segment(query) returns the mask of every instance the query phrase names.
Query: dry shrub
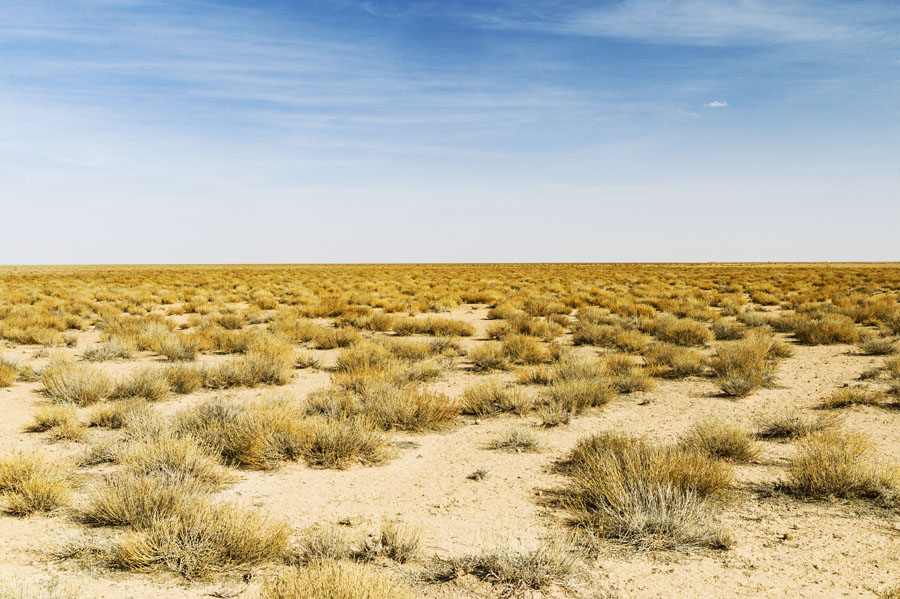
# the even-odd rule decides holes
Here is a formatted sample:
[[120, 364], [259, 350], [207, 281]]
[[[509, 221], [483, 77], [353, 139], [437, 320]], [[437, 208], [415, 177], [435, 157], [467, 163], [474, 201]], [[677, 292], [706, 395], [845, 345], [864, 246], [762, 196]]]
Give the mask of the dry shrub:
[[344, 561], [318, 561], [304, 568], [284, 570], [263, 582], [260, 599], [414, 599], [420, 596], [404, 583], [389, 574], [370, 565]]
[[764, 439], [794, 439], [806, 436], [813, 433], [837, 427], [839, 423], [837, 419], [829, 415], [812, 415], [793, 410], [789, 410], [762, 417], [758, 419], [756, 437]]
[[670, 378], [679, 378], [702, 375], [706, 370], [706, 362], [704, 356], [696, 350], [668, 344], [656, 344], [648, 349], [643, 355], [648, 368], [659, 371], [661, 375]]
[[628, 393], [651, 390], [655, 384], [653, 380], [642, 367], [635, 363], [631, 357], [623, 354], [607, 354], [602, 360], [609, 384], [620, 393]]
[[37, 453], [15, 452], [0, 460], [0, 496], [3, 500], [5, 511], [15, 515], [26, 515], [36, 512], [48, 512], [66, 504], [71, 494], [72, 485], [71, 468], [61, 463], [51, 461]]
[[170, 386], [166, 371], [160, 368], [145, 368], [136, 372], [129, 378], [119, 382], [115, 386], [109, 397], [113, 399], [126, 399], [141, 398], [151, 402], [161, 401], [170, 392]]
[[827, 314], [817, 319], [802, 319], [795, 323], [794, 333], [798, 341], [805, 344], [816, 345], [846, 343], [855, 343], [859, 337], [859, 331], [852, 318], [838, 314]]
[[460, 407], [445, 395], [407, 386], [397, 387], [390, 385], [381, 385], [359, 400], [359, 412], [366, 416], [367, 420], [382, 430], [395, 429], [409, 431], [437, 430], [446, 426], [460, 414]]
[[103, 361], [117, 359], [121, 359], [128, 360], [136, 350], [135, 346], [130, 343], [125, 339], [115, 338], [88, 349], [83, 353], [83, 359], [90, 361]]
[[828, 409], [839, 408], [855, 405], [882, 406], [888, 399], [887, 393], [864, 386], [853, 386], [839, 389], [835, 391], [827, 397], [822, 400], [821, 406]]
[[472, 575], [488, 583], [504, 585], [516, 589], [543, 589], [553, 585], [566, 585], [574, 580], [580, 572], [581, 555], [565, 540], [553, 537], [528, 550], [518, 551], [508, 548], [499, 548], [493, 551], [459, 557], [445, 558], [435, 557], [422, 575], [427, 581], [438, 582], [453, 580], [463, 575]]
[[461, 409], [463, 414], [472, 415], [481, 417], [495, 415], [501, 413], [513, 413], [523, 416], [530, 412], [535, 402], [530, 396], [515, 388], [498, 381], [488, 381], [465, 389], [461, 398]]
[[554, 381], [563, 381], [579, 379], [590, 379], [604, 377], [607, 373], [605, 363], [596, 359], [580, 355], [574, 352], [563, 352], [558, 358], [557, 362], [553, 366], [553, 373], [552, 377]]
[[308, 437], [302, 448], [303, 456], [307, 464], [313, 467], [342, 469], [354, 463], [373, 464], [382, 462], [385, 458], [385, 439], [367, 420], [358, 418], [338, 419], [311, 418], [308, 423]]
[[213, 400], [180, 412], [175, 419], [175, 428], [178, 433], [190, 435], [219, 455], [228, 463], [256, 469], [272, 469], [281, 460], [299, 458], [308, 437], [303, 410], [289, 403], [280, 401], [245, 403], [231, 403], [221, 400]]
[[636, 438], [612, 434], [601, 434], [581, 440], [568, 457], [567, 468], [572, 481], [564, 491], [564, 504], [576, 520], [601, 536], [647, 547], [671, 547], [695, 545], [723, 548], [731, 543], [728, 535], [715, 524], [706, 498], [720, 493], [730, 485], [733, 476], [729, 465], [683, 447], [658, 447]]
[[79, 519], [84, 523], [96, 526], [129, 526], [136, 529], [144, 529], [152, 526], [155, 521], [163, 520], [192, 510], [206, 493], [207, 489], [197, 480], [175, 473], [150, 476], [128, 471], [111, 473], [104, 477], [103, 482], [89, 493], [86, 506], [79, 512]]
[[712, 340], [713, 336], [708, 326], [695, 320], [686, 318], [681, 319], [665, 316], [659, 318], [650, 324], [649, 331], [659, 340], [685, 346], [704, 346]]
[[616, 389], [608, 381], [601, 379], [575, 378], [558, 380], [546, 387], [545, 399], [547, 404], [560, 407], [571, 413], [577, 414], [590, 407], [601, 407], [614, 399], [616, 395]]
[[509, 428], [499, 437], [490, 442], [487, 446], [491, 449], [509, 451], [517, 453], [526, 452], [536, 452], [541, 450], [543, 446], [540, 438], [531, 430], [520, 428]]
[[468, 356], [473, 365], [473, 369], [477, 371], [502, 370], [508, 370], [510, 367], [507, 361], [505, 352], [502, 345], [497, 342], [487, 342], [476, 347], [469, 352]]
[[301, 531], [291, 552], [291, 562], [304, 565], [324, 561], [352, 559], [356, 551], [350, 538], [342, 527], [332, 524], [323, 526], [314, 526]]
[[178, 573], [189, 579], [210, 577], [213, 573], [247, 567], [281, 558], [285, 555], [290, 530], [284, 524], [273, 522], [255, 511], [225, 504], [215, 505], [205, 501], [199, 501], [191, 504], [171, 517], [152, 520], [147, 528], [128, 534], [112, 548], [110, 561], [113, 566], [125, 569], [146, 571], [159, 567]]
[[360, 549], [354, 552], [355, 558], [369, 561], [383, 557], [399, 563], [404, 563], [415, 558], [421, 550], [422, 542], [421, 532], [416, 528], [395, 519], [383, 521], [378, 536], [365, 539]]
[[79, 419], [77, 409], [74, 405], [61, 404], [40, 407], [35, 413], [34, 422], [25, 429], [30, 432], [40, 432], [49, 431], [52, 437], [57, 440], [63, 440], [76, 441], [82, 438], [87, 428]]
[[862, 434], [831, 429], [814, 433], [801, 440], [797, 455], [791, 462], [789, 467], [790, 479], [789, 488], [796, 494], [807, 497], [863, 498], [891, 504], [895, 504], [900, 483], [900, 468], [894, 463], [877, 463], [870, 440]]
[[34, 422], [25, 429], [30, 432], [44, 432], [60, 426], [67, 425], [78, 420], [78, 412], [76, 406], [69, 404], [58, 404], [40, 407], [36, 410], [34, 416]]
[[292, 378], [294, 367], [294, 355], [291, 347], [283, 345], [275, 345], [270, 347], [259, 347], [249, 351], [241, 357], [210, 368], [204, 369], [202, 373], [204, 387], [218, 389], [240, 386], [253, 387], [260, 384], [284, 385]]
[[726, 395], [742, 397], [761, 387], [771, 385], [774, 379], [775, 363], [771, 351], [774, 345], [773, 340], [765, 335], [749, 335], [742, 340], [723, 343], [710, 360], [710, 364], [717, 377], [720, 388]]
[[104, 402], [96, 404], [92, 407], [88, 415], [88, 424], [93, 427], [101, 427], [113, 429], [124, 428], [130, 420], [149, 417], [150, 409], [144, 401], [126, 401]]
[[16, 363], [8, 359], [0, 357], [0, 388], [11, 386], [16, 380], [18, 376], [18, 371]]
[[746, 333], [745, 329], [740, 323], [723, 320], [718, 320], [712, 323], [711, 328], [713, 334], [716, 340], [735, 340], [743, 338]]
[[43, 371], [41, 377], [45, 393], [56, 401], [76, 404], [82, 406], [94, 403], [106, 397], [111, 393], [113, 386], [107, 377], [99, 371], [87, 365], [61, 361], [50, 363]]
[[181, 362], [195, 360], [197, 355], [200, 350], [200, 339], [183, 335], [171, 334], [167, 334], [153, 349], [170, 361]]
[[163, 371], [165, 376], [172, 391], [178, 394], [189, 394], [201, 388], [203, 384], [203, 374], [199, 369], [193, 366], [184, 364], [175, 364], [166, 367]]
[[517, 382], [521, 384], [528, 384], [547, 385], [553, 380], [553, 372], [551, 368], [545, 365], [540, 365], [533, 367], [519, 368], [515, 373]]
[[551, 358], [549, 351], [534, 337], [518, 334], [513, 334], [505, 336], [501, 344], [503, 351], [507, 358], [516, 363], [535, 364], [549, 362]]
[[687, 450], [695, 451], [715, 459], [721, 459], [743, 463], [752, 462], [759, 456], [761, 449], [748, 430], [721, 420], [714, 420], [710, 419], [695, 424], [680, 441], [680, 446]]
[[541, 421], [541, 426], [547, 427], [551, 427], [568, 424], [571, 418], [572, 413], [565, 404], [558, 402], [544, 402], [537, 407], [536, 414]]
[[575, 329], [572, 340], [574, 345], [595, 345], [615, 348], [622, 351], [642, 353], [650, 344], [651, 338], [639, 331], [626, 329], [620, 325], [611, 325], [595, 324], [588, 322], [583, 322]]
[[130, 472], [143, 476], [155, 476], [162, 477], [174, 475], [195, 481], [203, 488], [210, 491], [218, 490], [226, 483], [230, 481], [230, 477], [210, 454], [189, 438], [164, 435], [152, 439], [128, 444], [117, 456], [115, 460]]
[[862, 353], [866, 355], [889, 355], [896, 354], [900, 349], [896, 339], [888, 337], [874, 337], [861, 341], [858, 345]]
[[393, 329], [396, 334], [403, 336], [416, 334], [440, 336], [470, 336], [474, 334], [475, 330], [471, 324], [466, 322], [450, 319], [429, 316], [424, 318], [399, 318], [394, 320], [393, 325]]

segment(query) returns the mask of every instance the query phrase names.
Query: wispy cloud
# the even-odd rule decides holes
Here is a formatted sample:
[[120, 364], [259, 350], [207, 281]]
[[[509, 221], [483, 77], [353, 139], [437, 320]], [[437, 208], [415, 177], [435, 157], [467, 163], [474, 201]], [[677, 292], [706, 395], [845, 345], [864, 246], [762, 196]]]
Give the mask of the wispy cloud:
[[711, 108], [723, 108], [729, 106], [728, 102], [724, 101], [720, 101], [716, 100], [718, 101], [713, 101], [705, 103], [704, 106]]

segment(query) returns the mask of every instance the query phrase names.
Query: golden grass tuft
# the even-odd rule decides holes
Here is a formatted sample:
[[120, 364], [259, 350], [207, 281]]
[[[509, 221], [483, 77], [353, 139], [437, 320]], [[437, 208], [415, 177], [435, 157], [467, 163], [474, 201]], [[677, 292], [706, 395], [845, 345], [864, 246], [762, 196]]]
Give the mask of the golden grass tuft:
[[143, 368], [115, 385], [109, 396], [112, 399], [129, 399], [140, 398], [151, 402], [162, 401], [170, 391], [170, 386], [166, 371], [160, 368]]
[[795, 324], [794, 333], [798, 341], [805, 344], [816, 345], [846, 343], [855, 343], [859, 337], [859, 330], [853, 320], [846, 316], [838, 314], [827, 314], [817, 319], [801, 319]]
[[833, 416], [825, 415], [813, 415], [805, 414], [795, 410], [790, 410], [763, 417], [758, 420], [756, 436], [763, 439], [795, 439], [828, 429], [836, 428], [839, 424]]
[[880, 406], [887, 402], [888, 398], [887, 394], [882, 391], [870, 388], [862, 385], [839, 388], [821, 401], [821, 408], [831, 409], [840, 408], [855, 405]]
[[488, 444], [489, 449], [508, 451], [516, 453], [529, 452], [538, 452], [543, 448], [543, 444], [540, 438], [534, 431], [523, 428], [509, 428], [501, 435]]
[[759, 457], [761, 449], [751, 432], [739, 426], [734, 425], [721, 420], [710, 419], [699, 422], [692, 427], [680, 441], [680, 447], [690, 451], [695, 451], [715, 459], [722, 459], [735, 462], [744, 463], [752, 462]]
[[166, 367], [163, 371], [171, 389], [174, 393], [181, 394], [189, 394], [201, 388], [203, 384], [203, 374], [199, 369], [193, 366], [185, 364], [175, 364]]
[[730, 536], [716, 525], [706, 498], [719, 494], [731, 484], [733, 476], [729, 465], [683, 447], [656, 447], [642, 440], [622, 435], [602, 434], [581, 440], [569, 455], [566, 465], [572, 482], [563, 492], [563, 502], [576, 521], [603, 537], [612, 538], [638, 546], [667, 548], [694, 545], [723, 548], [731, 544]]
[[781, 351], [771, 338], [765, 335], [749, 335], [743, 339], [724, 343], [718, 347], [710, 362], [720, 388], [726, 395], [740, 397], [748, 395], [760, 387], [769, 386], [774, 382], [775, 362], [772, 351]]
[[47, 366], [42, 372], [41, 379], [44, 386], [44, 392], [53, 399], [59, 402], [72, 403], [83, 406], [92, 404], [108, 396], [113, 391], [113, 386], [107, 377], [99, 371], [87, 365], [62, 361], [56, 361]]
[[501, 413], [513, 413], [523, 416], [530, 412], [534, 404], [534, 399], [520, 390], [496, 380], [492, 380], [469, 387], [464, 390], [460, 400], [462, 413], [482, 417], [495, 415]]
[[815, 498], [865, 498], [888, 504], [895, 504], [900, 486], [900, 466], [894, 463], [878, 463], [874, 450], [868, 437], [858, 433], [830, 429], [814, 433], [801, 440], [797, 454], [789, 465], [790, 482], [789, 489], [798, 495]]
[[479, 345], [468, 352], [468, 357], [473, 365], [473, 369], [477, 371], [504, 370], [508, 370], [510, 367], [502, 344], [498, 342], [488, 342]]
[[575, 378], [557, 380], [545, 388], [545, 399], [547, 404], [557, 406], [575, 415], [590, 407], [601, 407], [613, 400], [616, 396], [616, 389], [607, 380], [601, 379]]
[[3, 500], [5, 511], [14, 515], [22, 516], [37, 512], [48, 512], [65, 505], [70, 498], [72, 487], [71, 468], [59, 462], [54, 462], [37, 453], [15, 452], [0, 459], [0, 496]]
[[388, 573], [368, 564], [360, 564], [348, 561], [317, 561], [306, 567], [286, 569], [265, 580], [260, 593], [261, 599], [415, 599], [419, 595], [408, 586]]
[[445, 558], [435, 557], [423, 573], [423, 579], [432, 582], [445, 582], [467, 574], [492, 584], [504, 585], [513, 590], [520, 589], [544, 589], [552, 585], [565, 586], [577, 578], [580, 572], [581, 554], [568, 542], [557, 537], [553, 537], [542, 542], [532, 549], [516, 550], [504, 547], [491, 551], [458, 557]]
[[215, 573], [242, 568], [282, 558], [286, 553], [289, 531], [286, 525], [272, 521], [255, 511], [226, 504], [214, 504], [204, 501], [197, 501], [187, 505], [168, 518], [154, 518], [146, 528], [128, 534], [113, 546], [110, 557], [110, 564], [121, 569], [144, 571], [161, 568], [175, 572], [189, 579], [207, 578]]
[[18, 369], [15, 362], [6, 358], [0, 357], [0, 388], [11, 386], [16, 380], [18, 376]]

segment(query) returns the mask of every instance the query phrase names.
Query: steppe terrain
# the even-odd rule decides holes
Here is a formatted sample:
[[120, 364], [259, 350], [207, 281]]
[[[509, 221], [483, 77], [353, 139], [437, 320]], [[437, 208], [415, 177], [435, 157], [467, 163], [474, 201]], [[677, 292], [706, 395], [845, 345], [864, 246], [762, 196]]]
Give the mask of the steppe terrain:
[[366, 598], [573, 597], [579, 598], [900, 597], [900, 267], [893, 264], [517, 265], [435, 265], [2, 267], [0, 283], [0, 597], [116, 597]]

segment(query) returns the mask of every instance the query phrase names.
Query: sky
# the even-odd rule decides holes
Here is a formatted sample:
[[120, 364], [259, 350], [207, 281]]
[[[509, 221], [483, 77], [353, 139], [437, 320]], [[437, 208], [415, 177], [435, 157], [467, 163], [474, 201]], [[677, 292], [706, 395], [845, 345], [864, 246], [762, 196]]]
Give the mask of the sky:
[[900, 2], [815, 0], [490, 0], [323, 0], [244, 2], [233, 0], [0, 0], [0, 264], [359, 262], [751, 261], [900, 260]]

